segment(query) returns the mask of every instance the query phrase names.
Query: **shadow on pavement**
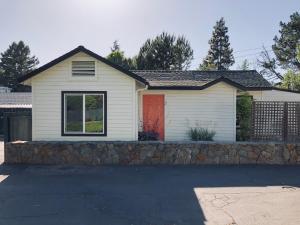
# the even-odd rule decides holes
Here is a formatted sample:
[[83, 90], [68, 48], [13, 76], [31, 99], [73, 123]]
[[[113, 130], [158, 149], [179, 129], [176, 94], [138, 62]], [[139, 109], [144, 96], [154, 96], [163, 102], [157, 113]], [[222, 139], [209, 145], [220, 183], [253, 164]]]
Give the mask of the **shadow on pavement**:
[[253, 187], [276, 186], [300, 186], [300, 167], [286, 166], [200, 166], [196, 167], [178, 166], [169, 167], [165, 166], [141, 167], [136, 166], [128, 167], [75, 167], [53, 166], [22, 166], [0, 165], [0, 172], [2, 179], [0, 186], [0, 224], [28, 224], [32, 225], [39, 224], [97, 224], [112, 225], [116, 224], [149, 225], [155, 225], [204, 224], [206, 220], [194, 190], [195, 188], [222, 187]]

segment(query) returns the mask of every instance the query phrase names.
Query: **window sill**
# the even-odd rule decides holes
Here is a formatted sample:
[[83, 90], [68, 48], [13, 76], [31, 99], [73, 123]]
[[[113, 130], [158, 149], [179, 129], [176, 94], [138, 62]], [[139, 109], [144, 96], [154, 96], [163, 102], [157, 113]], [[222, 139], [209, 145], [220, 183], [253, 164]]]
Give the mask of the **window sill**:
[[107, 134], [106, 133], [100, 134], [68, 134], [70, 133], [66, 134], [68, 133], [64, 133], [60, 135], [63, 136], [107, 136]]

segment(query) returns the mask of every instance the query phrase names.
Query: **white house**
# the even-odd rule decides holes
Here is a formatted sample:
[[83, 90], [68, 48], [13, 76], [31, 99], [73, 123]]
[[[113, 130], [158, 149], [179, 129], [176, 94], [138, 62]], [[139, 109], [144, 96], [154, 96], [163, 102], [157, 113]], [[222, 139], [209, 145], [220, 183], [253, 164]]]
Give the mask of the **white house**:
[[138, 131], [151, 127], [159, 132], [161, 140], [188, 140], [187, 131], [192, 127], [204, 127], [216, 132], [215, 141], [235, 141], [236, 133], [236, 98], [240, 90], [247, 91], [257, 100], [300, 100], [300, 94], [272, 87], [262, 76], [255, 71], [128, 71], [114, 64], [80, 45], [73, 50], [20, 78], [20, 82], [32, 86], [32, 140], [37, 141], [43, 140], [52, 141], [64, 140], [75, 141], [87, 141], [116, 140], [130, 141], [138, 139]]

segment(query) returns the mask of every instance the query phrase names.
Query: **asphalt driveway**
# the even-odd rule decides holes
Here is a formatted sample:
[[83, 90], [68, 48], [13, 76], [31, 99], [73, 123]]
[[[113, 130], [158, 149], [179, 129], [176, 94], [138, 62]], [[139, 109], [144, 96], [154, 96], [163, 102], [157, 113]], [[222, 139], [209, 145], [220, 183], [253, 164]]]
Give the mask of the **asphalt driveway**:
[[266, 166], [239, 166], [159, 167], [75, 167], [53, 166], [21, 166], [1, 165], [0, 170], [0, 225], [13, 225], [17, 224], [30, 225], [51, 224], [70, 225], [74, 224], [87, 225], [101, 224], [106, 225], [124, 224], [133, 225], [174, 225], [185, 224], [189, 225], [214, 224], [273, 224], [300, 224], [300, 167]]

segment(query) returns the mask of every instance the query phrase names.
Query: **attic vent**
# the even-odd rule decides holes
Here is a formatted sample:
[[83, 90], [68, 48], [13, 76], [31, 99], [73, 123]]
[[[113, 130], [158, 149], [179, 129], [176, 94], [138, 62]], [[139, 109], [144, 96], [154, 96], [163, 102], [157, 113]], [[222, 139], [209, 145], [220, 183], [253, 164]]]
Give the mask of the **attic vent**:
[[73, 61], [72, 64], [72, 76], [95, 76], [95, 62], [93, 61]]

